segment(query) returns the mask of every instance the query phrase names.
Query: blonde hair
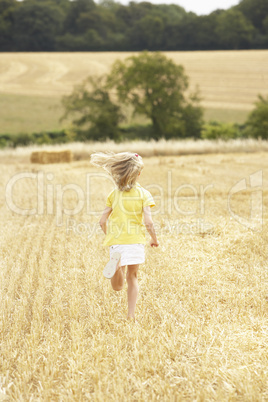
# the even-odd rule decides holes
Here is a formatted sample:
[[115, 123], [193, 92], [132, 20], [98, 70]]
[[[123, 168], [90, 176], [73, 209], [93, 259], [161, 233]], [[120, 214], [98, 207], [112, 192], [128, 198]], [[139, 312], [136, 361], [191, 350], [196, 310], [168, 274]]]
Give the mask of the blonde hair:
[[137, 154], [129, 152], [124, 152], [116, 154], [112, 152], [106, 153], [99, 152], [101, 153], [95, 153], [91, 155], [91, 163], [95, 166], [101, 167], [105, 169], [112, 177], [116, 185], [120, 191], [129, 191], [135, 184], [137, 180], [139, 174], [144, 166], [142, 159], [142, 157]]

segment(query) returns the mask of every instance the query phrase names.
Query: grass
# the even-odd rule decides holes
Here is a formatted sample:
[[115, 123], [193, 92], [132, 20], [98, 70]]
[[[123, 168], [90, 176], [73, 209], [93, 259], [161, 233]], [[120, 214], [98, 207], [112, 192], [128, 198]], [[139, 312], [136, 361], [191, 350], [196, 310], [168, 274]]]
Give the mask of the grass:
[[[53, 97], [44, 97], [37, 95], [24, 95], [0, 94], [0, 134], [13, 134], [38, 132], [50, 130], [58, 130], [66, 127], [70, 123], [71, 119], [60, 121], [64, 111], [62, 107], [60, 99]], [[215, 120], [213, 121], [232, 122], [242, 123], [247, 119], [248, 112], [245, 111], [221, 109], [205, 109], [205, 120], [208, 121]], [[146, 124], [146, 119], [142, 116], [132, 118], [130, 108], [126, 108], [125, 113], [127, 120], [127, 124]]]
[[249, 114], [249, 111], [244, 110], [240, 110], [213, 108], [206, 108], [204, 111], [204, 120], [207, 122], [213, 121], [217, 121], [223, 123], [236, 123], [241, 124], [245, 123]]
[[[113, 62], [117, 59], [123, 59], [133, 54], [125, 52], [113, 52], [103, 53], [85, 52], [83, 53], [1, 53], [0, 68], [0, 116], [1, 122], [0, 133], [12, 133], [38, 131], [60, 128], [67, 123], [59, 123], [58, 120], [62, 113], [60, 103], [61, 96], [71, 93], [74, 86], [90, 75], [100, 75], [108, 72]], [[190, 80], [190, 91], [199, 86], [202, 99], [202, 104], [206, 110], [205, 116], [206, 120], [218, 120], [224, 122], [232, 122], [243, 123], [257, 98], [258, 94], [268, 95], [268, 50], [262, 50], [251, 51], [180, 52], [165, 52], [166, 55], [185, 67], [185, 71]]]
[[60, 103], [59, 99], [55, 98], [29, 95], [0, 94], [0, 119], [1, 123], [0, 130], [0, 134], [9, 134], [28, 133], [39, 132], [47, 130], [57, 130], [65, 127], [67, 122], [59, 122], [60, 118], [63, 114], [63, 110]]
[[[80, 212], [73, 216], [63, 216], [62, 226], [56, 226], [61, 209], [56, 210], [57, 189], [67, 184], [75, 184], [86, 192], [86, 175], [102, 171], [90, 166], [89, 161], [77, 161], [70, 164], [48, 165], [31, 165], [25, 161], [21, 164], [16, 158], [1, 166], [0, 217], [1, 221], [0, 278], [0, 340], [1, 350], [0, 387], [2, 399], [19, 401], [30, 400], [58, 401], [155, 400], [237, 401], [268, 400], [267, 317], [267, 288], [268, 284], [267, 265], [268, 218], [267, 205], [263, 206], [263, 227], [257, 219], [257, 232], [240, 224], [232, 217], [227, 205], [229, 191], [235, 184], [259, 170], [263, 172], [263, 200], [267, 197], [268, 158], [265, 152], [254, 154], [243, 153], [154, 157], [144, 159], [145, 167], [140, 180], [141, 185], [149, 188], [155, 198], [158, 210], [154, 218], [161, 246], [155, 250], [147, 249], [146, 263], [139, 270], [139, 294], [136, 312], [137, 323], [126, 322], [127, 293], [125, 288], [120, 292], [112, 291], [109, 281], [102, 277], [102, 269], [108, 258], [108, 250], [102, 247], [103, 235], [97, 230], [99, 215], [112, 185], [104, 176], [91, 178], [88, 202]], [[5, 201], [5, 186], [17, 172], [44, 173], [44, 214], [23, 216], [11, 211]], [[33, 178], [18, 180], [14, 187], [13, 200], [18, 208], [35, 208], [37, 203], [37, 183]], [[234, 213], [249, 219], [251, 192], [249, 186], [247, 191], [242, 191], [232, 196], [231, 208]], [[68, 190], [64, 197], [64, 208], [73, 209], [77, 204], [76, 192]], [[178, 194], [177, 188], [184, 184], [190, 184], [192, 191], [181, 190]], [[203, 199], [201, 190], [210, 185]], [[182, 211], [193, 211], [191, 216]], [[193, 191], [198, 195], [192, 199]]]

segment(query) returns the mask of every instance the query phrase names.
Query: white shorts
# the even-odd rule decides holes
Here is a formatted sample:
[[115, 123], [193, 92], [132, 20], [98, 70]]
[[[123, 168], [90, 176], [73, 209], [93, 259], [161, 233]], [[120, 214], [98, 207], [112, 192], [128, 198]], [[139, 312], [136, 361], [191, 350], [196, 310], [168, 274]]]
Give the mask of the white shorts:
[[140, 264], [144, 263], [145, 261], [145, 249], [144, 244], [127, 244], [125, 245], [116, 245], [110, 246], [110, 256], [115, 252], [119, 252], [121, 255], [121, 266]]

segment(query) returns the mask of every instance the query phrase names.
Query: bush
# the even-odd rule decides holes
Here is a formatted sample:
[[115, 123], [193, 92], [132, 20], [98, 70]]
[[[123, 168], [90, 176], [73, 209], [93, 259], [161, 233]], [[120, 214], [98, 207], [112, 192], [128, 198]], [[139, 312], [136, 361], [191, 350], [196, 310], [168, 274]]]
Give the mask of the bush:
[[230, 139], [241, 138], [243, 134], [242, 130], [242, 126], [240, 126], [236, 124], [214, 122], [210, 122], [209, 124], [204, 125], [204, 126], [201, 133], [201, 138], [204, 139], [208, 139], [212, 140], [217, 139], [228, 140]]
[[260, 95], [259, 95], [258, 99], [260, 99], [254, 104], [256, 105], [255, 109], [251, 112], [246, 123], [247, 126], [245, 132], [248, 137], [267, 139], [268, 139], [268, 95], [266, 99]]
[[151, 125], [132, 125], [134, 126], [130, 126], [120, 127], [120, 139], [123, 140], [131, 140], [129, 141], [136, 140], [142, 140], [149, 141], [153, 136], [153, 126]]
[[7, 142], [4, 138], [0, 137], [0, 148], [4, 148], [7, 147]]
[[32, 135], [32, 140], [34, 144], [58, 144], [70, 142], [71, 140], [75, 140], [73, 134], [65, 130], [60, 130], [62, 131], [50, 131], [46, 132], [34, 133]]
[[48, 132], [48, 134], [52, 142], [57, 144], [62, 143], [67, 143], [72, 141], [76, 141], [76, 134], [72, 131], [66, 129], [62, 129], [64, 130], [53, 132]]
[[2, 134], [4, 135], [0, 135], [0, 148], [4, 148], [10, 146], [12, 142], [11, 137], [11, 136], [7, 134]]
[[42, 133], [35, 133], [31, 135], [34, 144], [40, 145], [47, 144], [52, 144], [52, 142], [48, 134], [44, 132], [40, 132]]
[[28, 134], [24, 133], [20, 133], [20, 134], [15, 135], [11, 137], [12, 141], [11, 145], [15, 148], [19, 146], [27, 146], [32, 144], [33, 142], [32, 136]]
[[25, 133], [21, 133], [16, 135], [12, 135], [6, 134], [0, 135], [0, 148], [11, 147], [26, 146], [34, 144], [40, 145], [45, 144], [56, 144], [67, 143], [71, 141], [76, 141], [80, 139], [74, 133], [67, 130], [62, 130], [60, 131], [52, 131], [44, 132], [29, 134]]

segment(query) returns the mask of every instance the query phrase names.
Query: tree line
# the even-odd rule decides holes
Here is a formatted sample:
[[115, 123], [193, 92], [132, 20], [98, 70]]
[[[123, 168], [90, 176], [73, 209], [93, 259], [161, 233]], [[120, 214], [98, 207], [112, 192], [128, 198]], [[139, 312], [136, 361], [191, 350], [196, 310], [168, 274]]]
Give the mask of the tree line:
[[22, 1], [12, 0], [0, 0], [0, 51], [135, 51], [148, 50], [152, 51], [201, 50], [266, 49], [268, 45], [268, 0], [242, 0], [238, 5], [226, 10], [217, 10], [208, 15], [198, 16], [177, 5], [152, 4], [148, 2], [135, 3], [131, 1], [127, 6], [111, 0], [102, 0], [98, 4], [91, 0], [26, 0]]

